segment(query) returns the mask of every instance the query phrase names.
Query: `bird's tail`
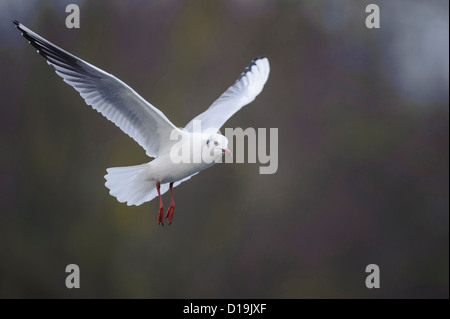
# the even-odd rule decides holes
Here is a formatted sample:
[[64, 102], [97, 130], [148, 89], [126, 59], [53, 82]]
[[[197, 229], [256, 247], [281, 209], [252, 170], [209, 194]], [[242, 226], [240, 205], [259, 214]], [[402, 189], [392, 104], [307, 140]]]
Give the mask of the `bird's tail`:
[[143, 179], [140, 173], [147, 164], [133, 166], [108, 168], [105, 177], [106, 181], [105, 186], [110, 189], [110, 194], [116, 197], [119, 202], [127, 202], [128, 206], [134, 205], [138, 206], [145, 202], [152, 200], [153, 198], [157, 196], [156, 185], [155, 181]]

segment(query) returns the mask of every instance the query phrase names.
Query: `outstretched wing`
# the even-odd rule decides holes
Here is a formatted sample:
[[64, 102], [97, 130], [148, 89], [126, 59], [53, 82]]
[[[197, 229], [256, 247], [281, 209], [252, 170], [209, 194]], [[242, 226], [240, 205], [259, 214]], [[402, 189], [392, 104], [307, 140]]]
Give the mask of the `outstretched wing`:
[[145, 100], [126, 84], [117, 78], [67, 52], [40, 36], [17, 21], [13, 21], [17, 28], [21, 31], [23, 36], [36, 48], [38, 53], [46, 59], [48, 64], [54, 68], [56, 72], [67, 83], [76, 89], [86, 102], [112, 122], [144, 148], [148, 156], [157, 157], [161, 150], [169, 145], [171, 130], [181, 131], [173, 125], [163, 113]]
[[268, 59], [264, 57], [260, 58], [258, 57], [252, 61], [232, 86], [227, 89], [208, 109], [189, 122], [184, 129], [189, 132], [193, 132], [194, 126], [194, 121], [200, 121], [202, 131], [214, 129], [216, 132], [230, 117], [244, 106], [252, 102], [262, 90], [268, 78], [270, 70]]

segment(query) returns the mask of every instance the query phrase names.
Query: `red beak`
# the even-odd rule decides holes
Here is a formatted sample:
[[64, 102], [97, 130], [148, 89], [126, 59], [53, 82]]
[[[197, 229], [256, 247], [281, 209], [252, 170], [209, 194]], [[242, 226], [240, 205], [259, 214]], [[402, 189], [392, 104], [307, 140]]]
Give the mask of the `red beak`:
[[232, 154], [230, 150], [227, 148], [223, 149], [222, 148], [222, 152], [226, 154], [231, 155]]

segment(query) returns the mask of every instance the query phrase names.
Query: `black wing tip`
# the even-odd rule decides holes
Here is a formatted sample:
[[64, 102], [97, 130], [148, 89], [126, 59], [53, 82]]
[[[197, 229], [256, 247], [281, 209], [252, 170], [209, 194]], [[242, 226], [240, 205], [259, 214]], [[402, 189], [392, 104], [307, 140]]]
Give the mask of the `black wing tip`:
[[266, 56], [258, 56], [254, 58], [250, 63], [244, 70], [236, 81], [238, 81], [242, 79], [247, 73], [251, 71], [252, 66], [256, 65], [256, 63], [259, 59], [260, 60], [266, 59]]
[[27, 33], [25, 29], [24, 31], [24, 25], [17, 20], [14, 20], [12, 21], [14, 25], [18, 30], [22, 32], [22, 35], [24, 35], [24, 33]]
[[252, 62], [256, 62], [257, 60], [261, 60], [266, 59], [266, 56], [256, 56], [253, 60]]
[[245, 74], [246, 72], [250, 71], [252, 66], [257, 64], [255, 63], [259, 60], [267, 59], [266, 58], [265, 56], [260, 57], [258, 56], [252, 60], [248, 66], [244, 71], [243, 73]]
[[263, 60], [267, 58], [264, 56], [258, 56], [256, 57], [251, 61], [249, 65], [246, 69], [250, 70], [250, 68], [254, 65], [256, 65], [256, 62], [259, 60]]

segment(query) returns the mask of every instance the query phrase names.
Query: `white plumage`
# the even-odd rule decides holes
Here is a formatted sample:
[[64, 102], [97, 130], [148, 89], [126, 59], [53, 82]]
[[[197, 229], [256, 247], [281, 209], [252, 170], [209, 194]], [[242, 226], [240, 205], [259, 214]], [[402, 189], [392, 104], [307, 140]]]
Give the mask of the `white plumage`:
[[232, 115], [238, 111], [244, 106], [252, 102], [262, 90], [268, 78], [270, 70], [269, 62], [267, 58], [255, 58], [244, 71], [232, 86], [231, 86], [205, 111], [193, 119], [186, 125], [185, 130], [192, 132], [194, 120], [200, 120], [201, 124], [202, 130], [212, 129], [218, 131]]
[[[262, 90], [268, 78], [270, 68], [267, 58], [255, 58], [232, 86], [227, 89], [208, 109], [189, 122], [183, 130], [179, 129], [159, 110], [145, 100], [131, 88], [119, 79], [65, 51], [37, 34], [15, 20], [16, 26], [29, 41], [56, 71], [63, 80], [79, 92], [85, 101], [137, 142], [145, 150], [147, 155], [156, 159], [148, 163], [136, 166], [107, 168], [106, 185], [110, 190], [110, 194], [114, 196], [121, 202], [125, 202], [129, 205], [140, 205], [158, 196], [158, 187], [161, 194], [185, 181], [202, 170], [212, 165], [225, 153], [229, 152], [227, 148], [228, 141], [223, 135], [206, 132], [217, 131], [230, 117], [245, 105], [253, 101]], [[174, 163], [171, 153], [173, 150], [185, 147], [194, 153], [194, 143], [198, 143], [204, 151], [201, 163]], [[194, 120], [200, 121], [202, 132], [194, 132]], [[170, 138], [172, 133], [185, 141], [181, 144]], [[162, 208], [162, 202], [160, 197], [160, 216]], [[172, 197], [172, 215], [174, 206]]]

